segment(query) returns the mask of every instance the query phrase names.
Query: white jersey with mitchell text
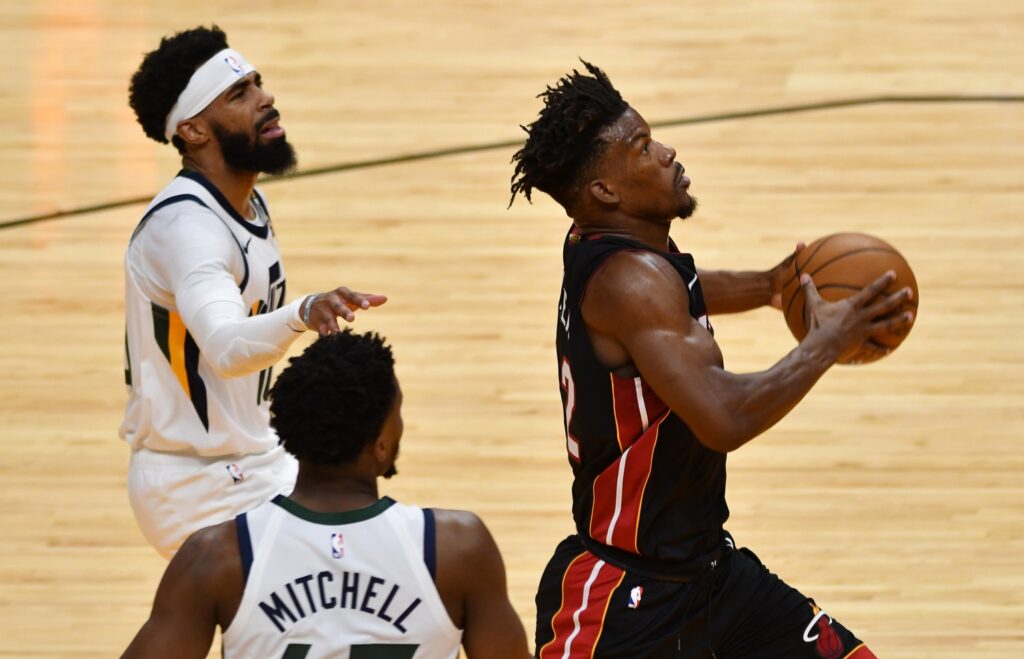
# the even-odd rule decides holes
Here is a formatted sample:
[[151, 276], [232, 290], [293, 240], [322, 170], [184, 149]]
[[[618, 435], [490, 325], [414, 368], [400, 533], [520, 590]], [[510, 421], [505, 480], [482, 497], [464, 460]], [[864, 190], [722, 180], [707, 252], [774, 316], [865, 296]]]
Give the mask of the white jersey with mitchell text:
[[[269, 424], [268, 394], [272, 378], [271, 367], [236, 377], [222, 377], [213, 371], [188, 328], [192, 320], [179, 306], [175, 287], [188, 288], [194, 310], [201, 311], [205, 293], [242, 304], [249, 317], [281, 308], [285, 298], [285, 276], [279, 248], [262, 195], [255, 190], [249, 203], [255, 220], [243, 219], [212, 184], [197, 172], [183, 171], [152, 201], [130, 241], [125, 256], [126, 355], [125, 376], [130, 393], [120, 434], [133, 448], [208, 456], [261, 453], [276, 447], [279, 440]], [[191, 253], [211, 254], [184, 278], [171, 267]]]
[[434, 584], [435, 546], [433, 511], [399, 504], [387, 497], [364, 509], [340, 513], [318, 513], [305, 508], [288, 498], [280, 495], [263, 506], [235, 518], [246, 586], [238, 610], [223, 637], [224, 659], [274, 658], [335, 659], [453, 659], [457, 657], [462, 635], [449, 616]]

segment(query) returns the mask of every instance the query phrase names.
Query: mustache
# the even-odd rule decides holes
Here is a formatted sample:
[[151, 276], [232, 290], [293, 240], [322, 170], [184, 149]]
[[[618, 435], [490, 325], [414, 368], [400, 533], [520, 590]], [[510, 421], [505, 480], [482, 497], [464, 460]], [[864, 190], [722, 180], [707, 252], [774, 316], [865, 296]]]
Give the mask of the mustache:
[[255, 128], [258, 133], [264, 128], [266, 124], [280, 117], [280, 113], [275, 109], [271, 109], [267, 114], [257, 122]]

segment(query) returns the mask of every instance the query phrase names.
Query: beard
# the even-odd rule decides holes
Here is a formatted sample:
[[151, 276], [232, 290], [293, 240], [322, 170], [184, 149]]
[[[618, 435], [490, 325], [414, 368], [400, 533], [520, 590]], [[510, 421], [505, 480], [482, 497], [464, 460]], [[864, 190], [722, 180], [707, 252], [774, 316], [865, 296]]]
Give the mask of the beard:
[[678, 219], [684, 220], [692, 216], [698, 207], [698, 202], [697, 198], [688, 195], [690, 200], [689, 204], [685, 206], [681, 206], [678, 210], [677, 215]]
[[398, 471], [395, 463], [391, 463], [393, 464], [382, 474], [382, 477], [386, 479], [390, 479], [396, 475], [397, 475]]
[[258, 135], [262, 126], [279, 115], [275, 109], [256, 125], [257, 138], [253, 138], [245, 132], [232, 133], [216, 123], [212, 126], [214, 134], [219, 142], [224, 160], [228, 166], [237, 171], [264, 173], [275, 175], [281, 175], [293, 169], [297, 163], [293, 147], [288, 143], [285, 137], [278, 138], [267, 144], [260, 143]]

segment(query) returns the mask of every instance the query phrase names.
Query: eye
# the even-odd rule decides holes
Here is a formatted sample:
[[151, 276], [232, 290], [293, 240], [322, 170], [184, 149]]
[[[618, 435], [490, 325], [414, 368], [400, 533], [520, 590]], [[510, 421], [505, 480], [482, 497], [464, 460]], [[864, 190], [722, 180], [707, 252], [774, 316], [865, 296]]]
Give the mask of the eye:
[[642, 148], [642, 152], [643, 154], [647, 154], [649, 152], [649, 148], [650, 142], [645, 142]]

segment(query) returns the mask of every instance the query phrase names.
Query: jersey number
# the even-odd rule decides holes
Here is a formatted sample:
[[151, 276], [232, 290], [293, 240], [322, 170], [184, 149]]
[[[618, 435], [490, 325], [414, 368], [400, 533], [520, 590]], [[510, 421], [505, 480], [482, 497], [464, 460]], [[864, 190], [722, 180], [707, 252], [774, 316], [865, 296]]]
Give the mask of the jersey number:
[[[367, 644], [365, 645], [353, 645], [350, 650], [350, 659], [412, 659], [419, 645], [397, 644]], [[282, 655], [282, 659], [305, 659], [311, 649], [311, 644], [289, 644]]]
[[[281, 275], [281, 269], [280, 262], [276, 262], [268, 269], [268, 277], [269, 285], [266, 302], [259, 302], [254, 315], [273, 312], [283, 305], [286, 293], [286, 281]], [[257, 406], [269, 400], [273, 377], [273, 366], [259, 372], [259, 381], [257, 393]]]
[[563, 358], [560, 377], [561, 387], [564, 393], [563, 397], [565, 417], [566, 447], [571, 460], [578, 462], [580, 461], [580, 445], [578, 440], [572, 434], [570, 429], [573, 415], [575, 410], [575, 387], [571, 371], [570, 365], [567, 359]]

